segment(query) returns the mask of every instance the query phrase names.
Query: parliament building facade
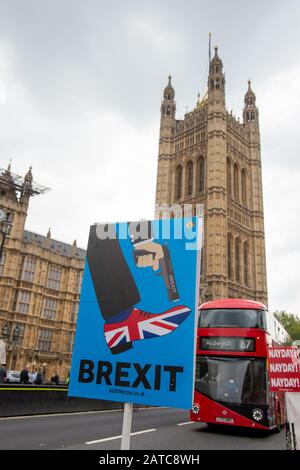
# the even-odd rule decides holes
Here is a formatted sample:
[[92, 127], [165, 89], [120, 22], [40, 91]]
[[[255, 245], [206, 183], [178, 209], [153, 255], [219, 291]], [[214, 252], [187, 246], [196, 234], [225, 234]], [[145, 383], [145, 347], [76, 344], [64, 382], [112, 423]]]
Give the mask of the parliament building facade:
[[45, 379], [49, 380], [56, 370], [62, 379], [67, 379], [71, 364], [71, 359], [85, 256], [85, 250], [78, 248], [75, 241], [72, 245], [52, 239], [50, 231], [44, 236], [25, 229], [25, 225], [30, 198], [39, 191], [34, 189], [31, 168], [23, 178], [11, 173], [10, 164], [8, 169], [0, 172], [0, 208], [7, 214], [10, 230], [6, 237], [0, 262], [0, 338], [6, 345], [6, 363], [8, 369], [20, 371], [25, 365], [31, 369], [41, 369]]
[[194, 109], [186, 113], [183, 119], [176, 119], [175, 91], [171, 83], [171, 76], [165, 89], [161, 106], [161, 116], [156, 195], [156, 205], [191, 205], [195, 214], [197, 204], [204, 204], [204, 246], [201, 267], [201, 278], [200, 298], [201, 302], [222, 298], [245, 298], [260, 301], [267, 305], [267, 289], [261, 159], [259, 121], [259, 113], [256, 104], [256, 98], [249, 80], [244, 100], [243, 121], [239, 122], [226, 108], [225, 99], [225, 79], [222, 60], [218, 57], [218, 49], [215, 47], [215, 54], [210, 62], [207, 91], [204, 97], [198, 100]]

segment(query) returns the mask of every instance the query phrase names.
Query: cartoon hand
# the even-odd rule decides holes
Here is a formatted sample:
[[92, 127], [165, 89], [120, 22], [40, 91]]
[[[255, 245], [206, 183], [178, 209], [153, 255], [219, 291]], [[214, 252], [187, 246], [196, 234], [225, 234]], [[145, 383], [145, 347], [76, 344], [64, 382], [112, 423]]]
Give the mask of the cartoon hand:
[[155, 272], [159, 269], [159, 260], [164, 257], [162, 246], [158, 243], [153, 242], [149, 241], [144, 243], [140, 243], [136, 250], [137, 262], [137, 266], [144, 268], [148, 267], [152, 267]]

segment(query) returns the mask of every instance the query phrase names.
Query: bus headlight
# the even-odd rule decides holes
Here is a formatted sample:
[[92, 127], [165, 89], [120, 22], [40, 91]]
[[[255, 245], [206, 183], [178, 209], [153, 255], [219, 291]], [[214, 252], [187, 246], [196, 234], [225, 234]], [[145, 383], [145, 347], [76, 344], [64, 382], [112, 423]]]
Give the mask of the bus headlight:
[[258, 408], [257, 408], [252, 411], [252, 415], [254, 420], [259, 422], [260, 421], [262, 420], [264, 415], [263, 410], [262, 410]]
[[194, 403], [192, 410], [193, 413], [195, 414], [199, 414], [200, 410], [200, 405], [198, 403]]

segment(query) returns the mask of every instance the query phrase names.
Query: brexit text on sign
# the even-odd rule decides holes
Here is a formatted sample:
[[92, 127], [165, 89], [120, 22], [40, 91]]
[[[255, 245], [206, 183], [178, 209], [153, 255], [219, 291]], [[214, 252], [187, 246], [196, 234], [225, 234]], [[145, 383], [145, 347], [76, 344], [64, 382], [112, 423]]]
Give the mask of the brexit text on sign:
[[300, 369], [299, 352], [297, 347], [271, 347], [269, 350], [268, 355], [270, 386], [270, 391], [277, 391], [300, 392]]

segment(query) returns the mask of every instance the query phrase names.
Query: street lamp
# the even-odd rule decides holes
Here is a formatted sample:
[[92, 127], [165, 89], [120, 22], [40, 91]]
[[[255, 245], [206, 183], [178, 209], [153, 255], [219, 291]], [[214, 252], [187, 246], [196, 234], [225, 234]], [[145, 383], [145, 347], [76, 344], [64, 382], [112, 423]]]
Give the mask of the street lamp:
[[9, 332], [9, 328], [7, 324], [8, 323], [5, 323], [2, 328], [2, 335], [5, 339], [8, 336]]
[[11, 341], [11, 358], [10, 369], [13, 367], [11, 366], [15, 367], [15, 363], [18, 355], [18, 344], [21, 331], [20, 327], [21, 326], [17, 325], [13, 328], [12, 332]]
[[45, 361], [43, 364], [42, 374], [43, 376], [43, 382], [47, 381], [46, 380], [46, 368], [47, 364]]
[[18, 342], [20, 334], [20, 329], [19, 325], [16, 325], [13, 331], [13, 333], [12, 338], [13, 342]]

